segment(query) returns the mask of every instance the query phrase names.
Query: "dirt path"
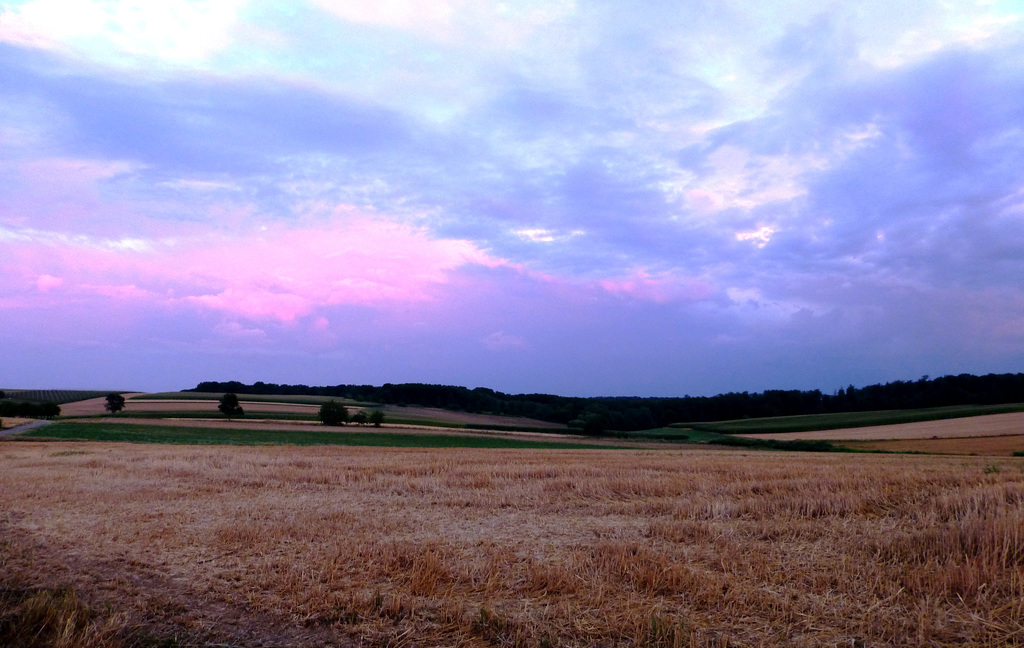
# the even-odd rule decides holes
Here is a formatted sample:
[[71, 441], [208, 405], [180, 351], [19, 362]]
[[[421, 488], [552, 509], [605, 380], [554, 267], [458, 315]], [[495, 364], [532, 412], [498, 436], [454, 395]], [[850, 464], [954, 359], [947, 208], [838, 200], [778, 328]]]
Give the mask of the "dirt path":
[[8, 436], [17, 434], [48, 425], [53, 421], [43, 420], [38, 420], [26, 423], [25, 423], [6, 429], [0, 430], [0, 436]]

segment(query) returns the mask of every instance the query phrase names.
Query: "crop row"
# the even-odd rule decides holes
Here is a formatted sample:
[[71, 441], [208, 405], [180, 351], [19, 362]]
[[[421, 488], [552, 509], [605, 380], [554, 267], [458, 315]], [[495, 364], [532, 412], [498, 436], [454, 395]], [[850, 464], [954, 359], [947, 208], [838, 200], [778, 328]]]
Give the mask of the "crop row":
[[5, 390], [7, 397], [11, 399], [33, 402], [62, 404], [105, 396], [109, 391], [71, 390]]

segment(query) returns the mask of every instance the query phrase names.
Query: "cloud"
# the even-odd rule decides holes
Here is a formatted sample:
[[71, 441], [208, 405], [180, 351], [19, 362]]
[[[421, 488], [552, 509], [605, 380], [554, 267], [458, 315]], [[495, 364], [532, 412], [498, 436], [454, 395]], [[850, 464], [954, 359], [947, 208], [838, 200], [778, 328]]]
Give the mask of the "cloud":
[[200, 62], [227, 46], [242, 0], [163, 0], [156, 2], [141, 0], [120, 0], [113, 2], [102, 2], [91, 0], [32, 0], [18, 6], [5, 8], [0, 15], [0, 41], [89, 56], [111, 65], [121, 65], [155, 60], [176, 64]]
[[527, 349], [531, 347], [526, 340], [519, 336], [506, 333], [502, 331], [497, 331], [484, 337], [482, 341], [484, 346], [493, 351], [497, 351], [511, 349]]
[[[466, 264], [495, 266], [503, 264], [465, 241], [433, 239], [421, 229], [346, 212], [346, 219], [332, 225], [302, 229], [273, 228], [227, 237], [211, 233], [184, 239], [146, 241], [144, 245], [125, 245], [122, 241], [80, 237], [73, 238], [31, 230], [0, 230], [0, 240], [9, 241], [9, 255], [38, 275], [37, 286], [43, 292], [61, 286], [118, 299], [143, 299], [168, 307], [181, 302], [254, 320], [270, 319], [289, 323], [329, 305], [432, 300], [432, 287], [445, 284], [450, 272]], [[38, 272], [44, 269], [75, 279], [66, 282], [48, 273]], [[134, 278], [133, 284], [123, 283], [126, 278]]]
[[48, 292], [62, 286], [64, 282], [63, 279], [46, 274], [44, 274], [39, 276], [36, 282], [36, 286], [39, 292]]
[[[361, 358], [367, 347], [408, 378], [505, 376], [595, 390], [630, 385], [681, 385], [679, 366], [694, 366], [693, 391], [770, 383], [769, 377], [942, 373], [928, 364], [952, 367], [1024, 357], [1018, 334], [1024, 266], [1024, 88], [1019, 13], [1011, 4], [901, 0], [825, 6], [811, 0], [735, 5], [716, 3], [439, 2], [321, 0], [305, 4], [79, 2], [32, 0], [0, 9], [0, 289], [5, 339], [65, 337], [95, 344], [111, 326], [108, 309], [156, 348], [192, 349], [244, 339], [301, 375], [302, 354], [329, 354], [329, 365], [357, 366], [385, 380], [400, 380]], [[48, 323], [53, 312], [84, 325], [71, 329]]]

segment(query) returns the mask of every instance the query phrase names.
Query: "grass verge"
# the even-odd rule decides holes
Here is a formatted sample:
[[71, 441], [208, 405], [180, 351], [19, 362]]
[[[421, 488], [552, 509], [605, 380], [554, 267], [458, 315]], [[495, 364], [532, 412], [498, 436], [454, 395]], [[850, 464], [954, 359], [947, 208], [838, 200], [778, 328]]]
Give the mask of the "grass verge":
[[587, 444], [451, 435], [432, 435], [368, 432], [351, 432], [311, 430], [250, 430], [223, 428], [201, 428], [147, 425], [124, 423], [59, 422], [34, 431], [32, 435], [20, 438], [46, 438], [164, 444], [205, 445], [289, 445], [308, 446], [323, 445], [444, 448], [590, 449], [601, 447]]
[[634, 440], [662, 441], [677, 443], [701, 443], [758, 449], [815, 452], [858, 452], [849, 448], [839, 446], [827, 441], [760, 439], [754, 439], [704, 430], [668, 428], [660, 428], [636, 432], [617, 433], [619, 437]]

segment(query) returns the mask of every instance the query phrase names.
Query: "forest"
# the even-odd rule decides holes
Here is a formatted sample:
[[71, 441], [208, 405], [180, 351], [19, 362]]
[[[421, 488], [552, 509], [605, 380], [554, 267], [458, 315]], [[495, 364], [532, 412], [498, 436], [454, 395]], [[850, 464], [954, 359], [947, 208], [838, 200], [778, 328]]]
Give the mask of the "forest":
[[673, 423], [702, 422], [810, 414], [925, 408], [958, 405], [986, 405], [1024, 402], [1024, 373], [976, 375], [967, 374], [930, 379], [927, 375], [915, 381], [898, 381], [861, 387], [848, 386], [828, 395], [818, 390], [768, 390], [756, 393], [734, 392], [710, 396], [656, 397], [568, 397], [544, 394], [508, 394], [486, 388], [412, 383], [398, 384], [317, 386], [207, 381], [188, 391], [211, 393], [232, 392], [244, 394], [328, 396], [372, 403], [434, 407], [470, 412], [520, 416], [569, 425], [591, 431], [600, 429], [629, 431], [664, 427]]

